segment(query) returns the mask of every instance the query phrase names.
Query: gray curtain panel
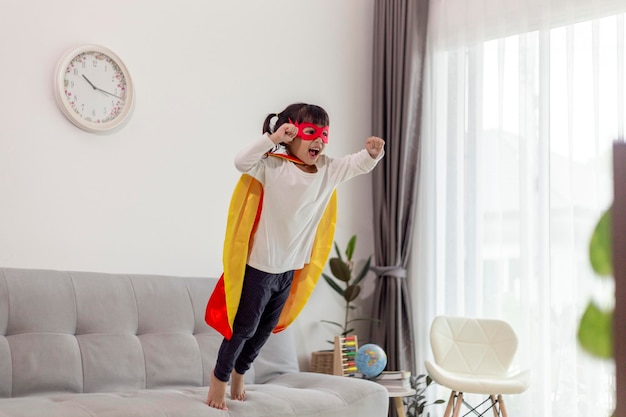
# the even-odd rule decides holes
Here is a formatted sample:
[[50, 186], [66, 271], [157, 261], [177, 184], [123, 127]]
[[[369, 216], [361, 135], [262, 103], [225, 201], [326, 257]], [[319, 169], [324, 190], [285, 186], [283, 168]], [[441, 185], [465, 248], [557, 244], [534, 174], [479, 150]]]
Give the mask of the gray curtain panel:
[[421, 128], [422, 94], [428, 13], [428, 0], [376, 0], [375, 5], [373, 68], [373, 133], [386, 140], [386, 155], [373, 174], [373, 189], [375, 252], [375, 265], [373, 269], [378, 275], [374, 296], [373, 317], [379, 320], [372, 324], [371, 333], [372, 341], [385, 349], [388, 356], [387, 369], [416, 371], [413, 332], [411, 314], [411, 302], [408, 295], [407, 280], [412, 278], [407, 273], [417, 205], [417, 189], [419, 174], [420, 132]]

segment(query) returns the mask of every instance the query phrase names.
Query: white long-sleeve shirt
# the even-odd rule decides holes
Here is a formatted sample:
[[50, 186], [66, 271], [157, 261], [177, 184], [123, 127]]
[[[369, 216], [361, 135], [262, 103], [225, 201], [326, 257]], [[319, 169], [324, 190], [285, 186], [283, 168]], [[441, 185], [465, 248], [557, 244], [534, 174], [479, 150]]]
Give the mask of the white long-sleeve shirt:
[[254, 268], [270, 273], [278, 273], [300, 269], [309, 262], [316, 231], [320, 220], [336, 186], [358, 175], [370, 172], [384, 154], [374, 160], [365, 149], [356, 153], [339, 158], [331, 158], [322, 154], [316, 162], [317, 173], [304, 172], [293, 163], [282, 158], [266, 157], [265, 154], [276, 146], [266, 134], [238, 153], [235, 159], [235, 165], [240, 172], [250, 175], [259, 181], [264, 188], [263, 207], [247, 263]]

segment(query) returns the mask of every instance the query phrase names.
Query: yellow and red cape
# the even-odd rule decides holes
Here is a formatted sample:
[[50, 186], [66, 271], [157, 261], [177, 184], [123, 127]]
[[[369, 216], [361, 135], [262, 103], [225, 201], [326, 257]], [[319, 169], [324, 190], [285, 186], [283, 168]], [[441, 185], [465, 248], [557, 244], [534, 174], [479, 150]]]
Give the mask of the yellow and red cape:
[[[262, 184], [250, 175], [243, 174], [237, 183], [230, 202], [223, 254], [223, 262], [224, 270], [208, 302], [204, 320], [227, 339], [231, 339], [234, 319], [238, 310], [246, 264], [250, 247], [262, 209], [263, 193]], [[279, 321], [273, 332], [277, 333], [283, 330], [293, 322], [302, 310], [313, 290], [324, 268], [331, 249], [335, 230], [337, 205], [336, 192], [334, 190], [331, 198], [318, 225], [309, 263], [295, 273], [289, 296], [280, 316]]]

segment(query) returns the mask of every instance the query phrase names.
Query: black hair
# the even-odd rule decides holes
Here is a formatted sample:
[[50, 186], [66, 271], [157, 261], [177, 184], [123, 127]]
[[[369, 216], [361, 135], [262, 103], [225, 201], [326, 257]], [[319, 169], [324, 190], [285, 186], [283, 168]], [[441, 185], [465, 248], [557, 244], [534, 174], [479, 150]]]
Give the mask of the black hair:
[[[263, 133], [272, 133], [278, 129], [283, 123], [296, 122], [300, 123], [305, 122], [313, 123], [320, 126], [325, 126], [329, 125], [329, 117], [326, 111], [321, 107], [316, 105], [303, 103], [297, 103], [287, 106], [282, 112], [269, 114], [264, 121], [263, 126]], [[272, 129], [270, 129], [270, 120], [278, 115], [278, 119]]]

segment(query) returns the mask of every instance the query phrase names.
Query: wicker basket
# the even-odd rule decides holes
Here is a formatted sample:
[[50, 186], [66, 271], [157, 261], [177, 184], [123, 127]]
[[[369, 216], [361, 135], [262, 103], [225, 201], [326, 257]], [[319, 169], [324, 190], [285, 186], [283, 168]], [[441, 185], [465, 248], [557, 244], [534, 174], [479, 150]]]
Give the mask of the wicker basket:
[[311, 372], [321, 373], [328, 374], [333, 374], [334, 355], [334, 351], [317, 351], [311, 353]]

